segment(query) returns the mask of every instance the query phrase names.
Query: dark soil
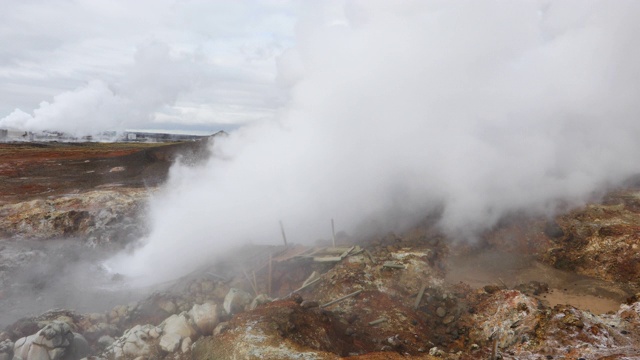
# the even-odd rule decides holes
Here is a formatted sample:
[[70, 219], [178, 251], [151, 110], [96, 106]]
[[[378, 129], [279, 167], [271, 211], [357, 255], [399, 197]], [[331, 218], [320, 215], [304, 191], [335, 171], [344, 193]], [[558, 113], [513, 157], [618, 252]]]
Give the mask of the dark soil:
[[180, 143], [58, 143], [54, 142], [42, 143], [0, 143], [0, 201], [23, 201], [35, 197], [57, 195], [72, 192], [80, 192], [108, 184], [131, 187], [157, 186], [165, 180], [172, 162], [180, 157], [187, 162], [197, 162], [206, 158], [209, 152], [206, 140]]

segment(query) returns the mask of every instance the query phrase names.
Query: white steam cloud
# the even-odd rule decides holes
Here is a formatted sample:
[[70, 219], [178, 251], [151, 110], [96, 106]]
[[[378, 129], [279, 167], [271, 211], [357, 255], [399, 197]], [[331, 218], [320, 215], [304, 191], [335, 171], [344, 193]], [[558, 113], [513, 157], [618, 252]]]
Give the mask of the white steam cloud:
[[165, 193], [153, 200], [150, 216], [152, 230], [145, 246], [132, 254], [112, 260], [117, 271], [163, 278], [194, 268], [213, 255], [242, 242], [279, 244], [278, 220], [284, 220], [290, 240], [303, 243], [330, 236], [329, 219], [334, 218], [341, 229], [351, 231], [372, 218], [390, 230], [425, 216], [429, 210], [442, 207], [441, 228], [454, 236], [470, 236], [495, 224], [502, 215], [515, 210], [551, 212], [559, 201], [580, 201], [596, 191], [640, 171], [636, 157], [640, 152], [640, 103], [637, 99], [640, 84], [639, 1], [430, 1], [366, 1], [352, 1], [339, 8], [323, 2], [301, 17], [296, 47], [282, 56], [280, 78], [291, 86], [291, 101], [277, 121], [245, 128], [216, 143], [215, 156], [203, 168], [174, 167]]
[[106, 130], [119, 130], [149, 122], [153, 117], [155, 112], [174, 104], [180, 94], [188, 92], [195, 87], [197, 83], [206, 79], [206, 73], [196, 70], [201, 66], [196, 58], [173, 56], [165, 43], [153, 42], [139, 46], [136, 52], [134, 63], [125, 70], [121, 81], [110, 85], [100, 80], [94, 80], [79, 88], [56, 95], [51, 102], [44, 101], [30, 114], [20, 109], [15, 110], [4, 118], [0, 119], [0, 127], [7, 127], [33, 131], [48, 130], [62, 131], [78, 135], [87, 135]]

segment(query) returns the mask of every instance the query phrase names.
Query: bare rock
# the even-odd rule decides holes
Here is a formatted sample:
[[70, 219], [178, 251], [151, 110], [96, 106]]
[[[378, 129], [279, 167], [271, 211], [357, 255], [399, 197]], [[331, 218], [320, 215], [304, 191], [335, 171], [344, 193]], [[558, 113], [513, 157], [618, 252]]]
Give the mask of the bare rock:
[[182, 339], [180, 335], [175, 333], [170, 333], [162, 336], [159, 344], [161, 349], [167, 352], [171, 353], [176, 351], [181, 343]]
[[195, 304], [189, 312], [190, 316], [198, 330], [203, 334], [210, 335], [217, 325], [219, 321], [220, 313], [218, 305], [214, 303], [208, 302], [201, 305]]
[[197, 333], [196, 329], [192, 326], [191, 322], [192, 322], [187, 313], [182, 313], [179, 315], [173, 315], [163, 321], [163, 322], [160, 326], [162, 327], [164, 335], [163, 336], [170, 334], [178, 334], [181, 339], [185, 337], [191, 337], [196, 335]]
[[151, 325], [137, 325], [132, 328], [125, 331], [123, 335], [110, 345], [105, 352], [105, 357], [118, 359], [127, 358], [133, 358], [141, 356], [145, 356], [148, 357], [151, 351], [152, 339], [148, 333], [155, 327]]
[[305, 300], [299, 305], [303, 308], [306, 309], [319, 307], [319, 303], [317, 301], [309, 300]]
[[0, 360], [11, 360], [13, 357], [13, 353], [14, 343], [12, 342], [8, 339], [5, 340], [0, 342]]
[[[97, 243], [112, 241], [128, 235], [122, 232], [123, 225], [137, 227], [135, 220], [137, 212], [141, 205], [148, 197], [148, 191], [143, 189], [119, 189], [118, 191], [110, 190], [98, 190], [88, 191], [81, 194], [69, 194], [43, 199], [38, 199], [12, 204], [0, 205], [0, 212], [6, 215], [0, 218], [0, 226], [6, 233], [16, 237], [25, 237], [41, 239], [47, 239], [65, 236], [89, 236]], [[142, 229], [136, 229], [132, 232], [140, 232]], [[130, 227], [126, 233], [132, 233]]]
[[477, 325], [472, 328], [469, 334], [471, 341], [479, 344], [483, 343], [487, 344], [487, 339], [497, 338], [499, 348], [506, 348], [521, 340], [523, 335], [533, 332], [538, 323], [537, 313], [538, 313], [536, 300], [528, 297], [520, 292], [515, 290], [501, 290], [496, 292], [490, 297], [479, 305], [477, 314], [473, 316]]
[[[183, 339], [188, 338], [195, 337], [197, 333], [192, 320], [186, 312], [184, 312], [179, 315], [173, 315], [163, 321], [161, 325], [163, 334], [160, 338], [160, 348], [165, 351], [170, 352], [175, 352], [180, 346]], [[203, 326], [207, 326], [207, 322], [203, 316], [202, 320]]]
[[191, 346], [193, 343], [194, 342], [190, 339], [192, 338], [185, 338], [182, 340], [181, 349], [182, 353], [186, 353], [190, 351], [191, 350]]
[[252, 310], [256, 308], [261, 305], [266, 304], [272, 301], [272, 299], [265, 294], [260, 294], [254, 298], [249, 307], [249, 310]]
[[243, 290], [235, 288], [231, 288], [225, 297], [223, 304], [223, 307], [227, 314], [231, 315], [239, 312], [244, 311], [245, 306], [247, 306], [253, 300], [250, 294]]
[[52, 360], [56, 359], [73, 360], [80, 359], [86, 356], [89, 352], [89, 347], [87, 342], [82, 335], [72, 332], [70, 327], [67, 323], [58, 321], [53, 321], [36, 333], [27, 337], [19, 339], [14, 345], [14, 360]]
[[213, 331], [213, 336], [217, 336], [223, 333], [227, 330], [229, 329], [229, 323], [227, 322], [220, 322]]
[[102, 336], [98, 339], [98, 345], [102, 347], [102, 348], [106, 348], [111, 345], [115, 342], [115, 339], [113, 337], [106, 335]]

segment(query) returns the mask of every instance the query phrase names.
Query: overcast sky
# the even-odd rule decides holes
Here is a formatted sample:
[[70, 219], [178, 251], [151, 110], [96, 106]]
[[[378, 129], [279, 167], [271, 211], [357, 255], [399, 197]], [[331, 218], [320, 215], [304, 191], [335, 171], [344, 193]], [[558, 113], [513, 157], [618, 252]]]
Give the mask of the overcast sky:
[[88, 125], [78, 127], [80, 131], [102, 130], [98, 123], [113, 127], [175, 127], [177, 123], [185, 127], [213, 128], [221, 124], [241, 124], [271, 117], [284, 100], [285, 93], [276, 80], [276, 58], [293, 44], [293, 35], [296, 18], [294, 5], [290, 1], [272, 0], [253, 1], [155, 0], [40, 0], [18, 1], [3, 0], [0, 22], [0, 125], [26, 125], [38, 127], [46, 123], [66, 129], [69, 122], [83, 122]]

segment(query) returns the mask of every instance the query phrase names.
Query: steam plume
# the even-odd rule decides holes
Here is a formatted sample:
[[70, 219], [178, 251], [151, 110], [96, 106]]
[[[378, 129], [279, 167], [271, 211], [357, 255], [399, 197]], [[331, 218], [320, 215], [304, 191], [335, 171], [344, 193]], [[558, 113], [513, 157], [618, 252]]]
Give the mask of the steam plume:
[[127, 127], [135, 126], [150, 121], [156, 111], [162, 110], [162, 107], [174, 104], [180, 94], [190, 91], [196, 84], [195, 68], [198, 62], [190, 58], [175, 58], [171, 56], [169, 47], [165, 43], [155, 42], [139, 46], [135, 55], [135, 63], [126, 69], [121, 81], [111, 85], [101, 80], [94, 80], [79, 88], [56, 95], [52, 102], [43, 101], [31, 114], [17, 109], [0, 121], [0, 126], [31, 130], [54, 130], [67, 132], [78, 135], [87, 135], [106, 130], [122, 130]]
[[634, 1], [526, 1], [473, 1], [353, 1], [342, 7], [323, 2], [304, 12], [298, 25], [297, 46], [282, 56], [280, 78], [291, 87], [291, 101], [278, 120], [242, 129], [214, 145], [215, 156], [204, 167], [192, 169], [176, 166], [164, 194], [153, 199], [151, 215], [152, 231], [145, 246], [131, 256], [113, 260], [113, 265], [120, 271], [166, 277], [205, 261], [208, 257], [241, 242], [278, 243], [278, 220], [285, 221], [290, 239], [302, 243], [329, 236], [328, 219], [335, 218], [340, 227], [350, 232], [366, 219], [376, 218], [390, 229], [419, 218], [435, 207], [443, 206], [441, 229], [458, 237], [468, 237], [495, 224], [503, 214], [520, 209], [538, 213], [551, 212], [559, 201], [579, 202], [603, 186], [614, 184], [640, 170], [636, 155], [640, 152], [637, 89], [640, 82], [639, 3]]

